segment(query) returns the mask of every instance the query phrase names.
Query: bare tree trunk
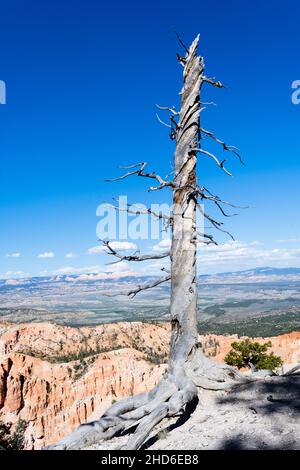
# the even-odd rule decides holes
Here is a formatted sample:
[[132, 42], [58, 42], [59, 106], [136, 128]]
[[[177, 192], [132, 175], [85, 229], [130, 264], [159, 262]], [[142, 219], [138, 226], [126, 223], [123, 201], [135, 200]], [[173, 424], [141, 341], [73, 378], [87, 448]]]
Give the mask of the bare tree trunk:
[[197, 202], [193, 196], [193, 189], [197, 188], [197, 176], [196, 172], [197, 156], [196, 147], [200, 149], [201, 131], [200, 118], [201, 106], [200, 93], [202, 85], [206, 80], [204, 73], [204, 60], [197, 54], [199, 35], [191, 45], [184, 63], [181, 107], [176, 135], [176, 148], [174, 158], [175, 186], [180, 188], [173, 191], [173, 225], [171, 259], [171, 304], [170, 308], [172, 329], [169, 368], [169, 378], [185, 389], [188, 383], [190, 390], [194, 390], [190, 383], [207, 388], [220, 389], [227, 387], [228, 371], [231, 375], [238, 376], [235, 370], [217, 365], [203, 355], [202, 349], [198, 347], [197, 314], [197, 220], [196, 216]]
[[173, 195], [173, 225], [171, 259], [171, 303], [170, 307], [172, 327], [171, 348], [169, 367], [169, 373], [174, 375], [179, 374], [178, 370], [182, 369], [195, 347], [197, 342], [197, 303], [196, 270], [197, 236], [196, 223], [196, 200], [190, 197], [191, 188], [196, 187], [196, 153], [190, 149], [196, 148], [199, 130], [200, 108], [200, 86], [203, 69], [201, 59], [197, 54], [198, 36], [191, 46], [188, 58], [185, 64], [183, 75], [184, 79], [180, 117], [178, 124], [176, 147], [174, 158], [175, 185], [183, 189], [175, 189]]

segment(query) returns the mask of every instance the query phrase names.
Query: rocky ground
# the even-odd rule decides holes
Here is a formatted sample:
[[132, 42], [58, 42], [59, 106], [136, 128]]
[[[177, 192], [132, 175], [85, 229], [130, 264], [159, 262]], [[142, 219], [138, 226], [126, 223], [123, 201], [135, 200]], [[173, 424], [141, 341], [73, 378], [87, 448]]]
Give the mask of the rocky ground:
[[[164, 420], [156, 431], [150, 435], [145, 447], [149, 449], [176, 450], [215, 450], [220, 449], [235, 450], [258, 449], [262, 450], [273, 449], [279, 450], [300, 449], [300, 375], [287, 377], [276, 377], [263, 379], [253, 384], [244, 385], [230, 392], [219, 391], [219, 392], [200, 391], [198, 405], [195, 409], [191, 408], [183, 417], [175, 418], [170, 421]], [[86, 450], [115, 449], [120, 449], [126, 442], [129, 436], [123, 436], [90, 447]]]

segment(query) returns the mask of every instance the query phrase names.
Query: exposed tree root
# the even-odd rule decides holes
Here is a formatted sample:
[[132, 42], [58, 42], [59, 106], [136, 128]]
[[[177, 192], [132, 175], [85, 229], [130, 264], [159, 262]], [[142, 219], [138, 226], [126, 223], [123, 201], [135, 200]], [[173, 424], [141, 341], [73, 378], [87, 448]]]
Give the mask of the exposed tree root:
[[299, 374], [300, 372], [300, 364], [298, 364], [298, 365], [289, 370], [284, 374], [283, 375], [283, 376], [287, 376], [295, 374]]
[[226, 390], [247, 382], [252, 379], [241, 374], [233, 367], [223, 364], [217, 364], [205, 356], [197, 344], [197, 348], [192, 360], [187, 362], [185, 366], [186, 373], [197, 387], [203, 388], [209, 390]]
[[108, 408], [99, 420], [81, 425], [71, 434], [56, 444], [48, 446], [45, 450], [53, 450], [82, 449], [103, 440], [107, 440], [131, 430], [134, 431], [124, 449], [132, 450], [139, 449], [144, 444], [152, 430], [165, 418], [172, 417], [183, 411], [186, 405], [192, 402], [198, 394], [197, 387], [212, 390], [225, 390], [252, 380], [245, 378], [234, 369], [224, 365], [215, 363], [204, 356], [201, 350], [197, 349], [192, 359], [187, 361], [182, 369], [174, 376], [174, 372], [164, 379], [151, 391], [123, 399]]
[[[107, 440], [131, 431], [133, 432], [124, 449], [129, 450], [139, 450], [147, 440], [151, 432], [163, 419], [177, 415], [198, 396], [197, 387], [212, 391], [223, 390], [228, 390], [247, 383], [264, 379], [264, 377], [254, 373], [250, 376], [245, 376], [232, 367], [224, 364], [217, 364], [205, 356], [198, 344], [193, 353], [181, 367], [170, 371], [168, 377], [161, 380], [155, 388], [147, 392], [123, 399], [109, 407], [99, 420], [81, 425], [71, 434], [56, 444], [48, 446], [45, 450], [75, 450], [88, 447], [103, 440]], [[299, 365], [289, 372], [294, 373], [299, 371]]]

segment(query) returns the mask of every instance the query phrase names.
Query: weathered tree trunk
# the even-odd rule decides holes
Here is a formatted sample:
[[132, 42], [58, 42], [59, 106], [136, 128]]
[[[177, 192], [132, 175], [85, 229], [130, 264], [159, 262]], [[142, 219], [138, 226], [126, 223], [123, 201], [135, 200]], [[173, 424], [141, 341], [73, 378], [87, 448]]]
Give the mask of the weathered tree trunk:
[[190, 396], [194, 391], [195, 385], [211, 389], [222, 389], [227, 387], [228, 374], [238, 376], [235, 370], [224, 366], [219, 366], [204, 356], [202, 350], [198, 347], [197, 314], [197, 219], [196, 214], [197, 202], [193, 195], [193, 191], [197, 186], [197, 175], [196, 171], [197, 153], [194, 149], [200, 148], [201, 132], [200, 120], [201, 104], [200, 95], [202, 83], [206, 80], [204, 73], [204, 62], [197, 52], [199, 40], [199, 35], [192, 44], [184, 61], [182, 97], [176, 136], [176, 146], [174, 158], [175, 185], [181, 189], [175, 189], [173, 195], [173, 225], [171, 259], [171, 304], [170, 308], [172, 329], [169, 368], [169, 378], [179, 385], [184, 390], [189, 390]]
[[190, 47], [190, 52], [185, 64], [183, 74], [184, 82], [182, 92], [182, 99], [174, 159], [175, 182], [181, 189], [175, 189], [173, 195], [173, 224], [171, 258], [171, 303], [170, 307], [172, 327], [171, 347], [169, 367], [169, 374], [178, 374], [196, 346], [197, 340], [197, 298], [196, 275], [197, 234], [196, 223], [196, 202], [194, 198], [190, 198], [191, 188], [196, 187], [196, 154], [192, 149], [196, 147], [199, 132], [200, 106], [200, 87], [203, 68], [201, 59], [197, 54], [198, 36]]

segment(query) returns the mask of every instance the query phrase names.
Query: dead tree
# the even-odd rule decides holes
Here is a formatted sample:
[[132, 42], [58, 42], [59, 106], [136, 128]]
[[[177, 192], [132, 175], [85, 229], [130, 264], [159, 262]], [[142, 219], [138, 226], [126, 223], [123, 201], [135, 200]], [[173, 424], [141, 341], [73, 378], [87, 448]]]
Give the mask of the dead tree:
[[[133, 296], [141, 291], [171, 280], [171, 302], [170, 309], [172, 330], [168, 373], [153, 390], [132, 397], [126, 398], [112, 405], [97, 421], [81, 425], [78, 429], [49, 449], [77, 449], [85, 447], [102, 439], [107, 439], [131, 429], [135, 431], [129, 439], [126, 449], [139, 449], [147, 439], [151, 431], [162, 419], [179, 414], [197, 395], [197, 387], [213, 390], [223, 390], [241, 383], [244, 379], [234, 368], [224, 365], [216, 364], [204, 355], [198, 341], [197, 316], [196, 260], [198, 236], [196, 223], [197, 209], [217, 229], [223, 231], [222, 223], [205, 212], [199, 202], [209, 201], [216, 205], [223, 215], [228, 216], [222, 207], [226, 205], [238, 207], [219, 198], [197, 183], [196, 165], [198, 156], [211, 158], [226, 175], [231, 175], [225, 166], [225, 160], [220, 160], [212, 153], [202, 148], [201, 141], [204, 135], [212, 139], [226, 152], [235, 155], [241, 160], [237, 149], [226, 144], [212, 133], [201, 127], [200, 116], [204, 105], [200, 98], [203, 85], [207, 84], [221, 89], [223, 84], [206, 76], [204, 60], [197, 53], [199, 35], [193, 42], [189, 49], [184, 46], [186, 56], [177, 55], [179, 62], [183, 67], [183, 87], [181, 93], [181, 108], [179, 113], [172, 107], [158, 107], [169, 112], [170, 118], [170, 136], [176, 143], [174, 159], [174, 178], [169, 180], [147, 171], [145, 162], [125, 167], [126, 173], [112, 181], [122, 180], [134, 175], [150, 179], [156, 182], [156, 186], [149, 187], [151, 191], [167, 188], [173, 192], [173, 213], [169, 216], [147, 211], [151, 216], [164, 219], [165, 223], [172, 228], [172, 241], [171, 252], [143, 255], [138, 252], [128, 255], [119, 254], [107, 241], [103, 241], [109, 254], [117, 258], [117, 262], [122, 260], [140, 262], [145, 260], [170, 257], [171, 261], [171, 273], [152, 283], [148, 283], [133, 290], [129, 294]], [[138, 209], [129, 205], [120, 210], [126, 210], [130, 213], [141, 213]], [[202, 234], [206, 243], [215, 243], [212, 235]]]

